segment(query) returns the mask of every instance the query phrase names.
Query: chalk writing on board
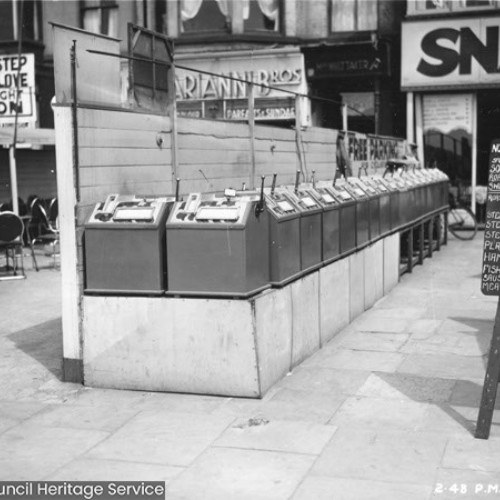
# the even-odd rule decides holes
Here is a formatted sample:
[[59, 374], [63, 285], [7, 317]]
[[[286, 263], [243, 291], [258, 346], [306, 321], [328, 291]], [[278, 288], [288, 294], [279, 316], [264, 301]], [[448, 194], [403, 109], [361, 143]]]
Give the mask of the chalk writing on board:
[[492, 141], [490, 152], [487, 201], [486, 210], [486, 218], [483, 249], [482, 278], [481, 291], [486, 295], [500, 295], [500, 138]]

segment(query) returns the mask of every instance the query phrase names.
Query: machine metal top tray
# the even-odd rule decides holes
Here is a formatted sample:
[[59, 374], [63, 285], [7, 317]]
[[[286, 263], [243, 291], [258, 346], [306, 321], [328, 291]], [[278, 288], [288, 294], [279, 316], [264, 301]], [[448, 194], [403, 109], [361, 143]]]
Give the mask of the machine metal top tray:
[[98, 203], [95, 207], [86, 225], [87, 228], [98, 228], [105, 227], [111, 229], [115, 229], [129, 227], [142, 228], [146, 229], [156, 227], [161, 221], [168, 202], [173, 203], [175, 198], [166, 196], [158, 197], [142, 197], [134, 195], [126, 195], [110, 194], [104, 203]]
[[176, 203], [170, 214], [167, 223], [167, 227], [183, 228], [206, 227], [206, 224], [215, 229], [238, 228], [244, 228], [249, 215], [256, 202], [249, 197], [231, 197], [227, 196], [222, 193], [191, 193], [184, 201]]

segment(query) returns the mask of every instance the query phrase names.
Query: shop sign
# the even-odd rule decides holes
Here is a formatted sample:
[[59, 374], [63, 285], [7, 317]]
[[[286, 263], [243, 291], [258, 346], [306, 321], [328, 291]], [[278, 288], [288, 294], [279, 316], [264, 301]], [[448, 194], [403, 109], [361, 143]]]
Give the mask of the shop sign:
[[389, 75], [389, 63], [388, 48], [386, 44], [381, 43], [377, 46], [371, 43], [361, 45], [341, 46], [322, 48], [311, 51], [307, 59], [307, 76], [311, 79], [329, 78], [336, 77]]
[[453, 87], [460, 86], [477, 87], [498, 85], [500, 81], [499, 47], [500, 25], [500, 17], [483, 17], [481, 18], [459, 18], [403, 23], [402, 38], [402, 76], [401, 85], [403, 89], [416, 90], [427, 87]]
[[364, 169], [366, 174], [373, 173], [379, 169], [385, 169], [387, 159], [398, 157], [398, 149], [401, 148], [403, 141], [392, 138], [367, 135], [353, 132], [349, 132], [348, 137], [348, 145], [349, 157], [355, 169]]
[[[249, 87], [243, 80], [255, 83], [254, 90], [255, 120], [294, 120], [296, 115], [295, 110], [295, 99], [288, 91], [306, 94], [307, 90], [304, 74], [304, 64], [303, 55], [297, 50], [285, 50], [277, 49], [264, 51], [258, 53], [245, 51], [208, 54], [202, 57], [183, 55], [176, 57], [176, 68], [175, 72], [177, 109], [178, 115], [196, 118], [206, 118], [236, 120], [247, 120]], [[309, 120], [308, 104], [304, 103], [300, 115]], [[192, 71], [184, 68], [194, 68]]]
[[436, 130], [444, 134], [449, 134], [454, 130], [464, 130], [472, 135], [472, 126], [473, 94], [451, 94], [447, 95], [439, 94], [427, 94], [423, 96], [423, 122], [424, 132], [432, 130]]
[[489, 164], [489, 173], [486, 206], [486, 220], [484, 236], [483, 251], [482, 282], [481, 289], [483, 294], [488, 295], [500, 295], [500, 139], [495, 139], [491, 144]]
[[0, 55], [0, 127], [6, 127], [14, 125], [16, 118], [16, 110], [18, 117], [18, 126], [22, 127], [35, 126], [36, 121], [35, 84], [35, 65], [34, 54], [21, 54], [19, 58], [17, 55]]

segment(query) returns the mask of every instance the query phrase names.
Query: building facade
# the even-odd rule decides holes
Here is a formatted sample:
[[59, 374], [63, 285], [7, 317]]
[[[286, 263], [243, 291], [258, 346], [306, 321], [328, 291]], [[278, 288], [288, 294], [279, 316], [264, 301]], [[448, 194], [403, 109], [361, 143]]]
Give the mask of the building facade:
[[402, 27], [402, 69], [401, 88], [407, 93], [408, 111], [408, 130], [421, 145], [426, 165], [435, 165], [446, 172], [461, 195], [471, 202], [472, 207], [480, 217], [484, 216], [484, 187], [487, 183], [489, 148], [492, 139], [500, 137], [500, 92], [499, 53], [500, 3], [492, 0], [476, 1], [467, 0], [451, 1], [433, 1], [409, 0], [407, 15]]
[[[172, 39], [175, 46], [177, 108], [179, 113], [192, 117], [248, 120], [248, 87], [238, 80], [255, 81], [255, 120], [290, 127], [310, 125], [401, 137], [405, 137], [406, 103], [400, 92], [400, 28], [406, 7], [405, 2], [390, 0], [180, 0], [5, 0], [0, 3], [0, 56], [17, 61], [17, 52], [26, 57], [32, 82], [24, 92], [27, 101], [11, 102], [15, 91], [16, 69], [0, 70], [4, 91], [0, 98], [0, 131], [13, 125], [16, 106], [23, 106], [20, 116], [30, 110], [29, 119], [18, 126], [48, 129], [53, 127], [52, 99], [54, 95], [53, 44], [52, 23], [70, 26], [120, 39], [121, 54], [126, 55], [129, 49], [128, 22], [162, 34]], [[54, 146], [25, 145], [18, 155], [18, 194], [25, 200], [32, 194], [48, 199], [56, 193]], [[10, 198], [8, 151], [0, 149], [0, 203]], [[123, 58], [123, 102], [129, 97], [129, 61]], [[221, 80], [210, 73], [225, 75]], [[312, 96], [309, 100], [296, 94]], [[206, 71], [200, 73], [184, 67]]]

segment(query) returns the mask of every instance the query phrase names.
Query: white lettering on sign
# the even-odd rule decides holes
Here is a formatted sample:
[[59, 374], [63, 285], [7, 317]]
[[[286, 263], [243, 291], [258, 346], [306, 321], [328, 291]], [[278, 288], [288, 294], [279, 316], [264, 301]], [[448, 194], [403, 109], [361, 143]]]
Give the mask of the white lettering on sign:
[[[256, 108], [254, 111], [255, 119], [290, 119], [295, 118], [295, 107], [280, 107], [278, 108], [270, 107], [268, 108]], [[244, 120], [248, 119], [248, 108], [242, 108], [238, 109], [228, 109], [226, 112], [226, 119], [235, 119]]]
[[0, 56], [0, 126], [12, 126], [15, 121], [17, 112], [19, 126], [34, 126], [36, 121], [35, 88], [35, 63], [33, 54], [22, 54], [18, 59], [18, 55], [8, 55]]
[[303, 78], [303, 73], [301, 68], [291, 69], [287, 69], [248, 71], [221, 73], [231, 78], [220, 77], [198, 73], [188, 73], [176, 77], [176, 97], [181, 100], [227, 99], [235, 99], [247, 97], [247, 85], [243, 82], [232, 79], [234, 78], [249, 81], [255, 83], [255, 93], [256, 97], [260, 97], [269, 96], [271, 92], [269, 88], [260, 87], [259, 85], [282, 87], [293, 86], [300, 86]]

